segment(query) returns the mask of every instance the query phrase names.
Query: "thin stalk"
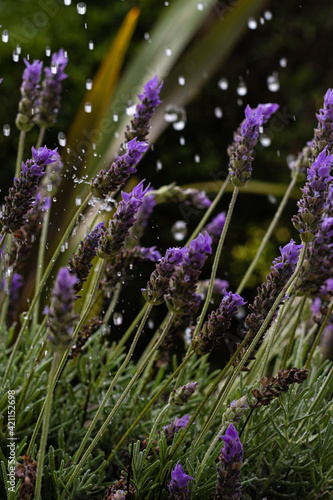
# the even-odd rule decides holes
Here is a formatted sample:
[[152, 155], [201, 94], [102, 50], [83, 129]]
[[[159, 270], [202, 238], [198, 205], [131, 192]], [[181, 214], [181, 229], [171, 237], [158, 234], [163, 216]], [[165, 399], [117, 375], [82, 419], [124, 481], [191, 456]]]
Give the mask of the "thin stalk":
[[59, 353], [55, 352], [53, 358], [48, 380], [48, 388], [45, 403], [45, 409], [44, 414], [42, 431], [40, 444], [38, 458], [38, 463], [36, 481], [34, 496], [35, 500], [41, 500], [41, 490], [42, 478], [44, 466], [44, 460], [48, 434], [49, 424], [50, 419], [51, 415], [53, 395], [53, 383], [59, 358]]
[[24, 145], [25, 141], [26, 133], [25, 131], [20, 131], [19, 141], [18, 144], [18, 148], [16, 164], [15, 177], [18, 178], [21, 170], [22, 158], [23, 160]]
[[46, 130], [44, 126], [40, 127], [39, 133], [36, 145], [36, 150], [38, 150], [39, 146], [40, 148], [43, 141], [45, 132]]
[[292, 331], [290, 335], [288, 344], [283, 359], [282, 364], [281, 366], [285, 368], [287, 365], [288, 360], [291, 353], [295, 337], [296, 330], [302, 314], [308, 295], [306, 293], [302, 299], [298, 312], [297, 318], [295, 322], [294, 323]]
[[[49, 224], [50, 216], [50, 208], [44, 214], [42, 225], [42, 229], [39, 244], [39, 248], [37, 261], [36, 278], [36, 285], [35, 294], [37, 291], [38, 284], [41, 280], [44, 267], [45, 259], [45, 254]], [[40, 304], [40, 294], [36, 301], [36, 303], [33, 318], [33, 325], [36, 325], [38, 323]]]
[[[159, 340], [147, 356], [137, 368], [136, 372], [127, 386], [123, 393], [102, 425], [99, 431], [89, 446], [74, 470], [69, 480], [66, 485], [66, 491], [71, 486], [78, 476], [84, 464], [101, 438], [124, 400], [139, 377], [150, 358], [155, 352], [164, 340], [175, 317], [174, 313], [170, 315], [169, 320]], [[59, 498], [62, 500], [65, 498], [66, 492]], [[74, 456], [73, 461], [79, 455], [78, 451]], [[144, 316], [148, 317], [148, 313]], [[146, 310], [149, 311], [150, 307]]]
[[267, 231], [257, 251], [255, 256], [245, 274], [242, 279], [241, 283], [239, 285], [237, 291], [238, 294], [241, 294], [257, 264], [259, 259], [273, 232], [278, 222], [296, 182], [296, 178], [293, 178], [290, 183], [273, 218]]
[[320, 340], [321, 336], [322, 333], [329, 319], [333, 309], [333, 300], [332, 300], [329, 306], [328, 311], [320, 328], [312, 345], [311, 349], [304, 367], [306, 369], [308, 368], [316, 348]]
[[92, 195], [90, 192], [77, 211], [75, 215], [66, 230], [54, 253], [54, 254], [49, 263], [38, 286], [38, 288], [32, 301], [18, 335], [10, 357], [8, 361], [4, 376], [2, 382], [3, 384], [7, 377], [17, 351], [24, 332], [27, 327], [33, 311], [39, 297], [52, 270], [59, 255], [61, 251], [62, 246], [68, 237], [74, 226], [77, 218], [86, 206], [88, 203]]
[[170, 408], [170, 404], [168, 403], [161, 411], [157, 417], [156, 418], [152, 428], [149, 435], [148, 440], [148, 441], [152, 439], [154, 434], [161, 419], [169, 409]]

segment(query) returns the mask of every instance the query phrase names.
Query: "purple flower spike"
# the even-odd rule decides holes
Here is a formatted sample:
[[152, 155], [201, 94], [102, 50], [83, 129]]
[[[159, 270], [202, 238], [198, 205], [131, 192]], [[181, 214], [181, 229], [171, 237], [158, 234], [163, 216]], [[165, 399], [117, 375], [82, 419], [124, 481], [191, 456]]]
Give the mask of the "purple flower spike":
[[233, 184], [238, 187], [244, 186], [249, 181], [251, 177], [253, 157], [253, 151], [258, 141], [259, 135], [259, 127], [268, 121], [273, 113], [278, 109], [278, 104], [259, 104], [256, 108], [252, 109], [248, 105], [245, 110], [245, 119], [235, 133], [233, 142], [228, 149], [228, 154], [230, 159], [229, 164], [229, 171]]
[[303, 194], [302, 198], [298, 203], [299, 210], [297, 215], [292, 218], [293, 226], [298, 230], [303, 241], [309, 243], [315, 239], [318, 228], [323, 218], [323, 215], [327, 206], [327, 201], [329, 190], [329, 183], [333, 178], [329, 173], [333, 163], [333, 154], [329, 154], [326, 146], [322, 152], [321, 152], [308, 170], [308, 177], [305, 186], [302, 190]]
[[19, 108], [15, 123], [18, 129], [27, 132], [34, 126], [34, 115], [36, 106], [36, 102], [40, 91], [40, 86], [39, 84], [42, 70], [43, 62], [36, 60], [31, 64], [25, 59], [24, 60], [26, 67], [24, 71], [22, 84], [20, 89], [21, 93], [21, 99], [19, 103]]
[[180, 431], [180, 429], [185, 428], [188, 424], [190, 420], [190, 415], [184, 415], [184, 416], [180, 418], [176, 417], [174, 421], [168, 425], [163, 427], [162, 430], [166, 437], [167, 443], [169, 444], [171, 443], [174, 436], [174, 435]]
[[171, 480], [168, 486], [170, 494], [169, 499], [172, 500], [189, 500], [189, 491], [187, 488], [189, 481], [194, 478], [186, 474], [180, 464], [180, 461], [178, 461], [174, 469], [171, 473]]
[[220, 463], [217, 469], [218, 473], [218, 480], [215, 492], [214, 500], [231, 499], [236, 500], [241, 498], [240, 470], [242, 466], [243, 450], [238, 434], [232, 423], [231, 423], [228, 428], [225, 435], [220, 437], [224, 440], [224, 446], [221, 450], [221, 454], [219, 457]]
[[225, 212], [221, 212], [208, 224], [206, 225], [205, 230], [209, 233], [212, 238], [213, 244], [217, 244], [219, 240], [223, 230], [225, 223]]
[[236, 293], [229, 292], [227, 293], [224, 289], [224, 296], [218, 309], [210, 314], [207, 321], [203, 325], [202, 329], [197, 336], [193, 338], [192, 343], [193, 349], [199, 354], [205, 354], [211, 352], [216, 344], [217, 346], [230, 328], [232, 318], [237, 315], [239, 307], [245, 305], [246, 303], [240, 295]]
[[123, 156], [118, 156], [116, 161], [112, 163], [108, 170], [101, 170], [96, 177], [91, 180], [91, 192], [96, 196], [103, 198], [115, 191], [118, 187], [123, 185], [127, 181], [131, 174], [136, 172], [136, 166], [142, 158], [143, 153], [147, 150], [148, 146], [145, 142], [140, 142], [135, 138], [128, 143], [128, 147], [126, 152]]
[[48, 333], [48, 337], [52, 344], [60, 351], [66, 350], [72, 344], [73, 323], [77, 317], [74, 313], [74, 303], [76, 299], [74, 288], [77, 278], [71, 274], [67, 267], [63, 267], [59, 269], [52, 293], [51, 298], [51, 303], [50, 307], [47, 311], [48, 317], [47, 321]]
[[44, 69], [45, 77], [43, 81], [42, 88], [39, 97], [36, 102], [37, 114], [35, 118], [36, 123], [41, 127], [50, 127], [55, 123], [60, 107], [61, 100], [62, 82], [67, 76], [64, 71], [68, 61], [63, 49], [60, 49], [60, 52], [52, 54], [51, 67]]
[[18, 179], [14, 178], [13, 186], [9, 190], [9, 194], [5, 198], [5, 205], [2, 213], [0, 217], [0, 224], [6, 232], [16, 232], [25, 222], [25, 217], [28, 211], [32, 206], [35, 200], [34, 195], [38, 187], [38, 183], [40, 178], [44, 173], [45, 168], [48, 163], [52, 162], [57, 155], [56, 150], [50, 150], [46, 148], [41, 148], [37, 151], [33, 149], [34, 160], [27, 160], [26, 163], [22, 163], [22, 169]]
[[110, 221], [109, 226], [100, 239], [98, 247], [97, 254], [102, 258], [111, 259], [111, 263], [115, 260], [116, 256], [123, 247], [126, 239], [129, 234], [131, 228], [136, 220], [136, 214], [143, 202], [144, 197], [149, 188], [149, 184], [144, 190], [143, 185], [144, 179], [133, 189], [131, 193], [122, 192], [123, 200], [120, 202], [112, 220]]
[[328, 89], [324, 97], [324, 105], [322, 109], [316, 114], [318, 121], [318, 126], [315, 130], [314, 138], [311, 144], [312, 151], [315, 157], [327, 146], [331, 151], [333, 143], [333, 89]]
[[138, 94], [141, 104], [136, 105], [136, 111], [132, 120], [131, 121], [131, 127], [127, 126], [127, 130], [125, 134], [126, 139], [129, 141], [135, 137], [139, 140], [145, 140], [149, 132], [151, 119], [156, 107], [160, 104], [159, 95], [163, 82], [159, 83], [158, 77], [156, 74], [155, 77], [145, 84], [143, 94]]

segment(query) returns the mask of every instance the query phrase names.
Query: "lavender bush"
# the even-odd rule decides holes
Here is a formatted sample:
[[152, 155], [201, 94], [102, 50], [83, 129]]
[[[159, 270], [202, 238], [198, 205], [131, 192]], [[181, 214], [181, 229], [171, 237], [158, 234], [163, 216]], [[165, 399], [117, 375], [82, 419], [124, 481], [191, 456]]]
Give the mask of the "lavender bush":
[[[279, 107], [272, 102], [245, 109], [245, 116], [229, 146], [229, 173], [218, 195], [211, 201], [205, 193], [173, 184], [152, 189], [148, 179], [139, 181], [138, 166], [149, 146], [150, 121], [160, 101], [161, 79], [156, 75], [142, 88], [133, 118], [126, 128], [123, 145], [112, 163], [89, 181], [85, 198], [72, 221], [61, 229], [60, 241], [51, 258], [46, 258], [48, 215], [64, 169], [58, 150], [43, 146], [46, 128], [54, 124], [60, 109], [62, 84], [67, 57], [62, 49], [52, 56], [51, 67], [42, 70], [42, 61], [26, 62], [16, 123], [20, 133], [16, 175], [1, 208], [1, 372], [0, 401], [1, 423], [1, 499], [199, 499], [331, 498], [333, 493], [332, 470], [332, 363], [322, 357], [319, 347], [322, 332], [332, 332], [332, 192], [332, 89], [327, 92], [313, 139], [307, 146], [307, 172], [303, 160], [295, 162], [291, 183], [305, 174], [307, 178], [292, 223], [299, 233], [298, 241], [285, 242], [255, 298], [240, 295], [268, 239], [267, 235], [237, 290], [228, 291], [229, 284], [219, 274], [219, 265], [237, 197], [249, 181], [255, 164], [254, 153], [262, 127]], [[165, 249], [140, 245], [155, 205], [172, 201], [205, 210], [203, 220], [184, 246]], [[117, 312], [129, 285], [138, 295], [132, 306], [137, 316], [119, 339], [114, 338], [110, 318], [117, 324]], [[39, 141], [30, 158], [23, 158], [25, 134], [35, 126], [40, 127]], [[229, 359], [213, 369], [209, 363], [209, 354], [222, 346], [230, 348]], [[146, 285], [141, 289], [134, 269], [146, 261], [147, 265]], [[71, 230], [84, 218], [84, 237], [76, 244]], [[31, 252], [39, 253], [33, 279], [27, 265]], [[233, 188], [228, 210], [220, 200], [228, 185]], [[158, 306], [160, 324], [153, 333], [150, 315]], [[286, 195], [280, 205], [281, 213], [288, 199]], [[25, 303], [23, 292], [30, 297]]]

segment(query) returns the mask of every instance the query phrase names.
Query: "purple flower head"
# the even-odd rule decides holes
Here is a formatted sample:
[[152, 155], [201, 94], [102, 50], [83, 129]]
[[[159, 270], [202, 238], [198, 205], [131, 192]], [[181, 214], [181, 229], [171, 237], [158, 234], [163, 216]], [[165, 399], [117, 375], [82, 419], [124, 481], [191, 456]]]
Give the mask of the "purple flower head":
[[253, 157], [253, 151], [258, 141], [259, 135], [259, 127], [268, 121], [272, 114], [278, 109], [278, 104], [260, 104], [252, 110], [248, 104], [245, 110], [245, 118], [238, 129], [235, 133], [233, 142], [228, 149], [228, 154], [230, 159], [229, 164], [229, 171], [233, 184], [239, 187], [244, 185], [249, 181], [251, 177]]
[[22, 84], [20, 89], [21, 93], [21, 99], [19, 103], [19, 108], [16, 120], [16, 126], [21, 130], [27, 132], [34, 126], [34, 116], [37, 99], [39, 95], [40, 87], [39, 83], [40, 81], [43, 63], [35, 59], [31, 65], [25, 58], [24, 61], [26, 67], [23, 73], [23, 77]]
[[224, 296], [218, 309], [210, 314], [207, 321], [203, 325], [202, 329], [192, 341], [192, 348], [199, 354], [205, 354], [210, 352], [213, 350], [214, 346], [219, 344], [227, 331], [230, 329], [232, 318], [236, 316], [238, 312], [238, 308], [246, 304], [242, 297], [238, 293], [227, 292], [224, 289]]
[[52, 163], [60, 159], [60, 157], [57, 151], [57, 148], [53, 150], [48, 149], [46, 146], [38, 148], [38, 152], [33, 146], [32, 149], [32, 153], [34, 162], [39, 165], [42, 164], [45, 166], [48, 164]]
[[172, 391], [169, 398], [169, 404], [172, 405], [176, 405], [181, 406], [187, 403], [190, 396], [194, 393], [197, 388], [198, 384], [198, 382], [191, 382]]
[[131, 121], [131, 126], [127, 126], [127, 131], [125, 132], [125, 136], [128, 141], [136, 137], [140, 140], [145, 140], [149, 132], [151, 118], [156, 108], [161, 102], [159, 99], [159, 95], [163, 82], [159, 83], [158, 77], [156, 74], [155, 77], [149, 81], [144, 86], [144, 90], [142, 94], [138, 94], [141, 103], [136, 106], [136, 111], [132, 120]]
[[176, 417], [174, 421], [168, 425], [163, 427], [162, 430], [166, 437], [167, 442], [169, 443], [173, 440], [174, 435], [180, 431], [180, 429], [185, 428], [188, 424], [190, 420], [190, 415], [184, 415], [184, 416], [180, 418]]
[[328, 89], [324, 97], [324, 105], [322, 109], [316, 114], [318, 121], [318, 126], [315, 130], [314, 138], [311, 142], [311, 147], [314, 157], [315, 157], [327, 146], [331, 151], [333, 143], [333, 89]]
[[315, 239], [318, 227], [324, 215], [327, 205], [327, 200], [329, 192], [329, 183], [333, 178], [330, 174], [330, 169], [333, 163], [333, 154], [327, 154], [327, 147], [325, 147], [308, 170], [308, 177], [305, 186], [302, 190], [303, 194], [302, 198], [298, 203], [299, 210], [297, 215], [292, 218], [293, 226], [298, 230], [303, 241], [307, 243]]
[[180, 464], [179, 460], [171, 473], [171, 480], [168, 486], [170, 494], [170, 500], [185, 500], [189, 499], [189, 491], [187, 488], [189, 481], [194, 478], [186, 474]]
[[225, 224], [225, 212], [221, 212], [208, 224], [206, 225], [205, 230], [209, 233], [212, 238], [213, 244], [217, 244], [219, 240]]
[[61, 100], [62, 82], [67, 76], [64, 72], [65, 67], [68, 61], [62, 48], [60, 51], [52, 54], [51, 67], [44, 68], [45, 76], [42, 85], [42, 89], [36, 102], [37, 113], [35, 119], [36, 123], [41, 127], [50, 127], [55, 123], [60, 107]]
[[170, 280], [169, 286], [169, 290], [165, 297], [166, 303], [169, 310], [179, 315], [185, 315], [193, 306], [196, 311], [198, 305], [198, 297], [195, 293], [200, 273], [208, 254], [212, 253], [211, 246], [212, 239], [206, 231], [204, 234], [200, 233], [196, 239], [192, 240], [188, 248], [184, 251], [182, 263], [176, 268]]
[[140, 142], [135, 138], [128, 143], [127, 151], [122, 156], [118, 156], [116, 161], [112, 163], [108, 170], [101, 170], [96, 177], [91, 180], [91, 190], [94, 195], [103, 198], [115, 191], [127, 181], [131, 174], [136, 172], [136, 166], [139, 162], [143, 154], [148, 149], [148, 144], [144, 142]]
[[77, 277], [71, 274], [67, 267], [61, 267], [58, 272], [51, 296], [51, 303], [48, 312], [47, 326], [48, 328], [48, 337], [52, 344], [60, 351], [66, 350], [72, 342], [73, 324], [77, 317], [74, 313], [74, 303], [76, 299], [74, 288]]
[[119, 204], [112, 220], [110, 221], [109, 226], [102, 236], [99, 242], [97, 253], [100, 257], [115, 260], [117, 253], [124, 247], [124, 243], [129, 233], [131, 228], [136, 220], [136, 214], [143, 202], [145, 194], [149, 189], [149, 185], [145, 188], [143, 187], [144, 179], [130, 193], [122, 192], [123, 199]]
[[164, 300], [164, 295], [167, 293], [170, 279], [175, 269], [182, 261], [186, 248], [173, 247], [168, 249], [157, 265], [155, 271], [152, 273], [145, 289], [141, 289], [146, 301], [154, 305], [160, 305]]
[[220, 437], [224, 440], [224, 446], [221, 450], [221, 454], [219, 457], [220, 463], [217, 469], [218, 473], [217, 482], [215, 493], [215, 498], [231, 498], [236, 500], [241, 498], [240, 470], [242, 466], [243, 450], [238, 434], [232, 423], [231, 423], [228, 428], [225, 435]]

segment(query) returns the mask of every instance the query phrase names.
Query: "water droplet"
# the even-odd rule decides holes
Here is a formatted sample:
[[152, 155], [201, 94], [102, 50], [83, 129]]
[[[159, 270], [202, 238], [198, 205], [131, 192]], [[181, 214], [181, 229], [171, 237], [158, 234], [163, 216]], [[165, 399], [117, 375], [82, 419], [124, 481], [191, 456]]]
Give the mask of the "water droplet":
[[3, 132], [4, 136], [9, 136], [10, 134], [10, 125], [8, 124], [4, 124], [3, 127]]
[[88, 45], [89, 49], [89, 50], [93, 50], [94, 48], [94, 42], [91, 40], [90, 40]]
[[265, 147], [269, 147], [271, 143], [271, 138], [265, 134], [262, 134], [260, 137], [260, 144]]
[[13, 51], [13, 60], [14, 62], [18, 62], [19, 60], [19, 53], [18, 55], [16, 51], [17, 50]]
[[180, 137], [179, 141], [180, 143], [180, 145], [184, 146], [185, 144], [185, 138], [184, 137]]
[[185, 78], [183, 76], [179, 76], [178, 81], [179, 85], [183, 86], [184, 84], [185, 86]]
[[71, 0], [64, 0], [64, 5], [67, 6], [71, 5]]
[[262, 17], [260, 17], [260, 24], [263, 24], [261, 25], [265, 24], [265, 19]]
[[84, 106], [85, 112], [87, 113], [91, 113], [92, 111], [92, 104], [90, 102], [86, 102]]
[[21, 54], [21, 46], [18, 44], [17, 43], [16, 50], [17, 54]]
[[197, 8], [199, 11], [203, 11], [204, 7], [203, 3], [202, 2], [198, 2], [197, 7]]
[[245, 96], [247, 93], [247, 87], [244, 81], [241, 80], [238, 85], [237, 90], [236, 90], [238, 95], [243, 96]]
[[86, 4], [83, 2], [79, 2], [77, 5], [77, 10], [78, 14], [83, 15], [86, 13]]
[[149, 40], [150, 36], [148, 32], [147, 31], [144, 35], [144, 38], [147, 42]]
[[162, 162], [159, 160], [157, 160], [156, 163], [156, 171], [158, 171], [162, 170]]
[[56, 62], [52, 62], [50, 67], [52, 75], [53, 74], [57, 74], [58, 68], [58, 64]]
[[45, 49], [46, 55], [48, 57], [50, 57], [51, 53], [51, 50], [49, 46], [48, 45]]
[[178, 116], [178, 112], [179, 108], [175, 106], [171, 105], [169, 105], [165, 107], [164, 118], [166, 122], [171, 123], [176, 121]]
[[131, 104], [126, 107], [126, 112], [127, 116], [133, 116], [135, 113], [136, 109], [136, 105], [135, 104]]
[[199, 155], [195, 155], [194, 159], [195, 161], [195, 163], [200, 163], [200, 156]]
[[293, 169], [295, 166], [296, 159], [296, 155], [292, 154], [288, 154], [286, 159], [288, 167], [291, 169]]
[[87, 90], [91, 90], [93, 86], [93, 81], [92, 79], [88, 79], [87, 78], [86, 83], [85, 85]]
[[82, 203], [82, 198], [78, 196], [75, 198], [75, 202], [76, 206], [80, 206]]
[[222, 119], [223, 113], [223, 112], [221, 108], [220, 107], [216, 107], [214, 110], [214, 113], [215, 117], [220, 119], [221, 117]]
[[280, 59], [279, 63], [281, 67], [286, 67], [287, 65], [287, 58], [284, 57]]
[[279, 90], [280, 86], [280, 84], [278, 79], [278, 75], [275, 71], [272, 75], [268, 76], [267, 80], [267, 84], [269, 91], [273, 92], [277, 92]]
[[218, 82], [218, 84], [219, 88], [223, 90], [227, 90], [229, 85], [227, 78], [221, 78]]
[[122, 324], [123, 320], [123, 316], [122, 313], [118, 312], [115, 312], [113, 315], [113, 321], [114, 325], [118, 326]]
[[65, 133], [60, 131], [58, 134], [58, 139], [59, 145], [63, 147], [66, 146], [66, 137]]
[[149, 329], [153, 329], [154, 327], [154, 321], [150, 319], [149, 321], [148, 319], [147, 325]]
[[188, 230], [185, 221], [179, 220], [174, 223], [171, 229], [173, 236], [176, 241], [180, 241], [184, 240], [184, 239], [187, 234]]
[[2, 41], [5, 43], [7, 43], [9, 38], [8, 31], [9, 30], [3, 30], [2, 35]]
[[172, 55], [172, 51], [170, 47], [167, 47], [165, 50], [166, 56], [170, 56]]
[[60, 248], [60, 250], [63, 254], [64, 253], [66, 249], [64, 244], [62, 244]]
[[255, 30], [257, 27], [257, 22], [255, 18], [253, 17], [249, 17], [248, 22], [248, 28], [252, 30]]
[[119, 117], [118, 116], [117, 114], [113, 114], [113, 120], [114, 122], [118, 122]]
[[272, 19], [273, 15], [272, 17], [272, 12], [268, 11], [267, 10], [264, 14], [264, 18], [268, 21]]
[[276, 204], [277, 200], [276, 197], [270, 194], [268, 196], [268, 201], [272, 204]]

